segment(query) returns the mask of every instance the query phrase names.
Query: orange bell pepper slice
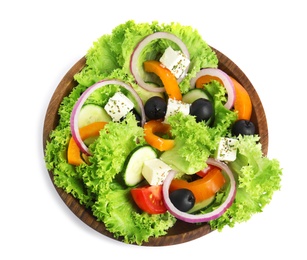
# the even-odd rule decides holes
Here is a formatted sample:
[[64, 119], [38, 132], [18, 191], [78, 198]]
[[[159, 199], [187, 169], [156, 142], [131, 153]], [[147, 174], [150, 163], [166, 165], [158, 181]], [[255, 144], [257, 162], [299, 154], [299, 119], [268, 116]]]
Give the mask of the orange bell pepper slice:
[[202, 201], [210, 198], [213, 196], [222, 188], [226, 181], [224, 176], [219, 168], [215, 167], [210, 170], [209, 171], [204, 177], [191, 182], [185, 181], [187, 180], [177, 179], [173, 179], [170, 185], [169, 192], [171, 192], [175, 190], [185, 188], [191, 190], [194, 195], [195, 199], [195, 203], [198, 203]]
[[[235, 91], [236, 96], [234, 104], [234, 110], [237, 111], [238, 115], [238, 120], [241, 119], [250, 120], [252, 112], [252, 103], [249, 95], [245, 88], [236, 80], [233, 77], [229, 76], [233, 83]], [[213, 80], [215, 80], [222, 84], [224, 83], [217, 77], [212, 76], [208, 75], [206, 75], [197, 79], [196, 83], [196, 88], [203, 88], [203, 85], [208, 83]]]
[[206, 76], [202, 76], [198, 78], [195, 84], [196, 88], [203, 88], [203, 85], [208, 83], [213, 80], [215, 80], [222, 84], [223, 86], [223, 84], [222, 80], [218, 77], [213, 76], [209, 75], [204, 75]]
[[[81, 155], [81, 151], [74, 139], [75, 138], [71, 137], [69, 143], [67, 151], [67, 159], [69, 164], [77, 166], [85, 162], [84, 161]], [[97, 136], [99, 135], [99, 131], [104, 128], [104, 126], [108, 123], [104, 122], [95, 122], [91, 124], [90, 124], [79, 129], [81, 139], [84, 140], [90, 137]]]
[[241, 119], [250, 120], [252, 112], [252, 103], [249, 95], [245, 88], [236, 80], [234, 78], [230, 77], [233, 83], [236, 95], [236, 98], [234, 104], [234, 110], [237, 111], [238, 115], [238, 120]]
[[144, 70], [147, 72], [151, 72], [156, 74], [161, 80], [164, 86], [166, 92], [171, 99], [182, 100], [182, 95], [178, 84], [176, 78], [172, 72], [164, 66], [163, 66], [161, 62], [154, 60], [144, 61]]
[[164, 151], [172, 149], [175, 141], [170, 139], [165, 139], [155, 134], [157, 133], [161, 133], [166, 134], [164, 133], [169, 133], [170, 129], [170, 125], [162, 123], [161, 121], [155, 120], [150, 120], [144, 124], [144, 132], [145, 136], [144, 137], [147, 143], [149, 144], [160, 151]]

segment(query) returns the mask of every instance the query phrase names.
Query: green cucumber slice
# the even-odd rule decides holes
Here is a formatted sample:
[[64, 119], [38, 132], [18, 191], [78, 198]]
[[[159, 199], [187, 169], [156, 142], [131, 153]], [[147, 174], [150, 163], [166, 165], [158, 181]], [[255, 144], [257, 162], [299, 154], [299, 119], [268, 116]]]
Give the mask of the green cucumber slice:
[[80, 128], [84, 126], [88, 125], [95, 122], [110, 122], [111, 120], [111, 118], [107, 113], [103, 107], [93, 104], [88, 104], [84, 106], [83, 106], [80, 111], [78, 121], [78, 127]]
[[[151, 92], [144, 89], [140, 87], [137, 90], [138, 94], [142, 101], [144, 105], [148, 99], [154, 96], [158, 96], [162, 98], [165, 98], [163, 92]], [[134, 103], [134, 107], [138, 114], [140, 115], [141, 113], [140, 109], [135, 99], [131, 93], [132, 92], [128, 92], [127, 95], [128, 98]], [[150, 84], [156, 86], [154, 87], [158, 87], [158, 85], [154, 83], [150, 82], [147, 82], [147, 84]]]
[[157, 154], [155, 150], [151, 146], [145, 145], [147, 146], [140, 146], [133, 150], [127, 158], [125, 164], [123, 174], [124, 181], [127, 186], [131, 187], [136, 185], [141, 182], [144, 178], [142, 174], [142, 170], [144, 162], [144, 161], [152, 159], [157, 158]]
[[188, 91], [184, 96], [183, 94], [182, 100], [183, 102], [191, 104], [196, 100], [200, 98], [204, 98], [208, 100], [210, 100], [209, 96], [207, 95], [203, 89], [199, 89], [195, 88], [197, 89], [192, 89]]
[[215, 200], [215, 196], [213, 196], [209, 198], [198, 203], [193, 206], [194, 207], [187, 212], [189, 213], [194, 213], [206, 207], [207, 207], [212, 204]]

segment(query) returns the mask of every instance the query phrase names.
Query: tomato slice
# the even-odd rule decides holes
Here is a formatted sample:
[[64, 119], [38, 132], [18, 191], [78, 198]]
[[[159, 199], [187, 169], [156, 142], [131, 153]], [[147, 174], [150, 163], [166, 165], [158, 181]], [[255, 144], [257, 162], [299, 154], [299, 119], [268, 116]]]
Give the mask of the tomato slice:
[[131, 194], [135, 202], [139, 208], [146, 212], [150, 214], [161, 214], [166, 212], [167, 210], [165, 204], [164, 206], [162, 191], [162, 185], [155, 185], [151, 186], [147, 186], [134, 188], [131, 189]]

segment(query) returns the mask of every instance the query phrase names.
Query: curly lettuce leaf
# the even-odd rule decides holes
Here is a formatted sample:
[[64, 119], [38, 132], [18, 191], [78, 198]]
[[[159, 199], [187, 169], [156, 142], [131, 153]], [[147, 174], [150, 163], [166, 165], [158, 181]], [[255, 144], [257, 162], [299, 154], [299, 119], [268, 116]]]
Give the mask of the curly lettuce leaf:
[[142, 128], [137, 126], [137, 121], [133, 115], [129, 113], [124, 121], [119, 123], [110, 122], [102, 129], [99, 138], [89, 147], [94, 156], [89, 157], [91, 165], [83, 164], [76, 167], [72, 165], [68, 164], [66, 156], [68, 143], [71, 135], [69, 126], [62, 129], [60, 125], [50, 134], [50, 140], [47, 144], [45, 154], [47, 169], [53, 171], [54, 182], [57, 187], [62, 188], [68, 193], [70, 193], [87, 207], [91, 208], [97, 219], [104, 222], [106, 229], [113, 233], [115, 238], [122, 239], [126, 243], [135, 243], [140, 245], [151, 237], [157, 237], [166, 234], [168, 229], [173, 226], [176, 220], [173, 216], [168, 213], [157, 215], [150, 215], [146, 213], [139, 212], [130, 195], [130, 189], [122, 185], [122, 178], [121, 173], [125, 161], [129, 153], [136, 147], [145, 143], [143, 136], [144, 133]]
[[142, 128], [137, 126], [137, 121], [133, 115], [129, 113], [124, 121], [120, 123], [109, 122], [100, 133], [100, 137], [89, 147], [93, 155], [90, 158], [91, 166], [83, 166], [81, 171], [84, 183], [89, 190], [96, 195], [94, 204], [92, 207], [93, 213], [99, 220], [104, 222], [106, 229], [113, 233], [116, 238], [123, 237], [123, 241], [127, 243], [135, 243], [140, 244], [145, 241], [150, 237], [164, 235], [169, 228], [175, 223], [175, 218], [168, 214], [155, 216], [143, 213], [137, 213], [138, 210], [130, 196], [130, 188], [126, 188], [122, 183], [122, 178], [121, 173], [125, 160], [132, 150], [145, 143], [143, 136], [144, 133]]
[[[202, 38], [198, 31], [189, 26], [183, 26], [178, 23], [164, 24], [160, 24], [155, 21], [151, 23], [136, 23], [132, 20], [125, 23], [118, 26], [113, 29], [112, 34], [105, 34], [98, 39], [89, 50], [86, 55], [86, 66], [82, 71], [75, 75], [75, 80], [80, 84], [86, 86], [90, 86], [101, 79], [106, 77], [116, 69], [121, 69], [123, 72], [131, 75], [130, 66], [130, 59], [133, 52], [140, 41], [150, 34], [157, 32], [169, 32], [179, 37], [187, 47], [190, 54], [191, 65], [187, 75], [180, 85], [181, 91], [184, 93], [188, 91], [190, 87], [190, 81], [202, 67], [217, 67], [218, 61], [216, 54]], [[164, 39], [159, 39], [149, 43], [140, 55], [138, 62], [139, 71], [146, 80], [156, 81], [158, 80], [143, 71], [143, 61], [153, 59], [158, 60], [169, 45], [178, 51], [179, 47], [171, 41]]]
[[148, 242], [149, 237], [157, 237], [166, 234], [168, 229], [173, 226], [176, 221], [176, 219], [169, 213], [150, 215], [144, 212], [139, 212], [137, 206], [135, 206], [130, 194], [130, 189], [124, 189], [116, 187], [113, 191], [112, 189], [102, 191], [99, 195], [98, 199], [93, 206], [93, 213], [97, 218], [99, 220], [104, 222], [106, 229], [113, 233], [115, 238], [123, 240], [126, 243], [135, 243], [140, 245], [144, 242]]
[[66, 155], [68, 143], [70, 138], [70, 128], [68, 127], [61, 129], [58, 128], [50, 134], [50, 141], [47, 142], [45, 152], [45, 156], [46, 166], [48, 170], [53, 172], [53, 177], [54, 183], [57, 187], [61, 188], [67, 192], [72, 194], [75, 198], [79, 199], [80, 203], [90, 207], [92, 203], [92, 194], [87, 189], [84, 184], [82, 177], [76, 170], [74, 166], [68, 164]]
[[229, 166], [237, 178], [237, 191], [235, 199], [230, 208], [219, 218], [210, 222], [212, 229], [222, 230], [225, 225], [232, 227], [237, 223], [245, 222], [251, 218], [254, 214], [262, 212], [264, 207], [272, 200], [273, 194], [281, 188], [281, 182], [282, 170], [277, 159], [269, 159], [262, 154], [259, 136], [247, 135], [249, 136], [239, 136], [237, 158], [234, 162], [230, 162]]
[[212, 127], [210, 127], [204, 123], [197, 123], [194, 117], [189, 115], [185, 116], [181, 113], [175, 115], [168, 118], [168, 121], [171, 126], [171, 132], [175, 142], [174, 148], [163, 153], [160, 158], [166, 163], [170, 165], [182, 173], [191, 174], [203, 169], [206, 167], [206, 162], [209, 156], [214, 153], [218, 145], [220, 138], [228, 133], [231, 126], [237, 118], [237, 114], [236, 113], [225, 108], [223, 104], [225, 100], [225, 89], [221, 84], [216, 81], [214, 81], [206, 85], [206, 90], [209, 94], [212, 97], [215, 111], [214, 123]]
[[81, 169], [83, 179], [85, 184], [93, 193], [98, 194], [103, 190], [108, 190], [110, 185], [118, 173], [120, 173], [123, 167], [125, 161], [130, 152], [138, 146], [144, 144], [143, 129], [137, 126], [137, 122], [133, 114], [129, 113], [126, 117], [125, 120], [120, 123], [110, 122], [100, 131], [100, 135], [94, 143], [89, 146], [92, 156], [88, 157], [91, 165]]
[[75, 80], [79, 83], [86, 86], [90, 86], [101, 79], [108, 77], [110, 73], [117, 69], [121, 69], [125, 73], [131, 74], [129, 66], [130, 61], [130, 57], [134, 49], [141, 40], [146, 36], [152, 34], [155, 30], [157, 23], [150, 24], [148, 23], [140, 23], [138, 24], [131, 20], [119, 25], [113, 29], [111, 34], [103, 34], [98, 40], [94, 42], [92, 47], [88, 51], [86, 55], [86, 66], [80, 72], [75, 75]]
[[170, 150], [164, 152], [160, 157], [160, 159], [180, 172], [188, 174], [193, 174], [198, 171], [205, 168], [207, 159], [212, 152], [215, 148], [217, 144], [215, 138], [212, 139], [212, 137], [208, 128], [205, 124], [201, 124], [197, 123], [194, 117], [190, 116], [183, 115], [181, 112], [175, 115], [168, 118], [168, 121], [171, 126], [171, 133], [174, 138], [175, 142], [175, 146]]

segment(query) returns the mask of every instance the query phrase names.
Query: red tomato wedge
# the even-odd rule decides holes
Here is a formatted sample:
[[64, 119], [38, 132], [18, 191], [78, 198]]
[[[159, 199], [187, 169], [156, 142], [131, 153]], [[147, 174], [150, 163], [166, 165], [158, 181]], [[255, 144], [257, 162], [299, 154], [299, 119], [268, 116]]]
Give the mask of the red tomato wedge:
[[140, 187], [139, 187], [131, 189], [131, 194], [135, 202], [139, 208], [146, 212], [150, 214], [161, 214], [166, 212], [167, 210], [165, 206], [163, 201], [162, 190], [162, 185], [148, 186]]

